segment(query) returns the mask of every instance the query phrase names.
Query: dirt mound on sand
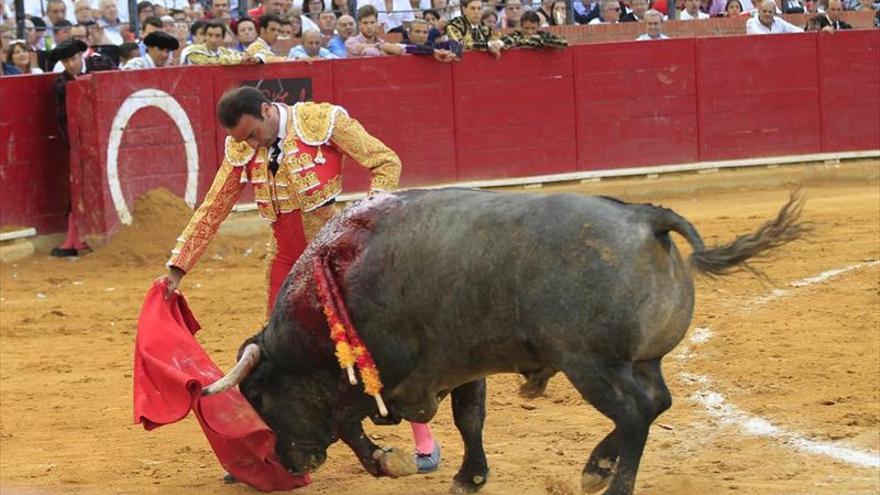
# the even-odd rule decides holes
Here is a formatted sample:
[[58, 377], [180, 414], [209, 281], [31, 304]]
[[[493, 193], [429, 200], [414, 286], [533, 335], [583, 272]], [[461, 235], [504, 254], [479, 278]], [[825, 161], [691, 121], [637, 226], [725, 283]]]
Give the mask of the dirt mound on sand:
[[[186, 226], [193, 213], [183, 200], [165, 188], [159, 188], [148, 192], [135, 201], [132, 225], [122, 226], [110, 240], [108, 245], [100, 249], [88, 258], [107, 266], [129, 266], [133, 263], [137, 264], [164, 265], [176, 243], [177, 238]], [[232, 245], [220, 236], [214, 238], [204, 256], [210, 257], [233, 249]]]

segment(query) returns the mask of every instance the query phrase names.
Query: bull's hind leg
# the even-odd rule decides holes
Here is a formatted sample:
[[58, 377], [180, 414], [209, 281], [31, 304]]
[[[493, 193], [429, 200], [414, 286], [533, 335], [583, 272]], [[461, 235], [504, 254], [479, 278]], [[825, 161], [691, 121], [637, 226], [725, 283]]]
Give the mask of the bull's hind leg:
[[597, 445], [583, 471], [582, 488], [586, 493], [600, 490], [611, 479], [606, 495], [629, 495], [633, 492], [636, 476], [650, 425], [657, 416], [670, 405], [669, 395], [660, 373], [659, 360], [641, 363], [610, 362], [583, 357], [565, 365], [563, 371], [585, 399], [615, 423], [615, 429]]
[[452, 406], [455, 425], [461, 434], [465, 448], [464, 458], [461, 466], [454, 478], [454, 484], [451, 490], [454, 493], [473, 493], [481, 489], [487, 481], [489, 470], [482, 440], [482, 433], [485, 417], [486, 379], [480, 379], [460, 386], [452, 390]]
[[[608, 485], [613, 474], [619, 457], [617, 442], [617, 428], [603, 439], [594, 449], [583, 471], [582, 482], [582, 490], [589, 493], [597, 492]], [[652, 421], [671, 406], [671, 396], [665, 384], [662, 374], [659, 359], [655, 360], [637, 362], [632, 365], [633, 377], [654, 405]]]

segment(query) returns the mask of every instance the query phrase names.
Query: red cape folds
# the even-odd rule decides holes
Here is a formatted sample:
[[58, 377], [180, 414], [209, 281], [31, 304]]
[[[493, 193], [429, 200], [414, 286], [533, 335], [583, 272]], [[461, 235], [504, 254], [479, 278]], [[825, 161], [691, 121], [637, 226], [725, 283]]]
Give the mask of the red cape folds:
[[201, 397], [201, 388], [223, 376], [222, 372], [212, 361], [193, 336], [200, 327], [182, 295], [176, 294], [165, 300], [166, 284], [158, 280], [147, 294], [139, 316], [134, 359], [134, 422], [143, 424], [146, 430], [181, 420], [192, 410], [195, 414], [203, 431], [222, 466], [239, 480], [263, 491], [288, 490], [307, 485], [310, 481], [308, 476], [295, 476], [286, 471], [279, 461], [275, 452], [275, 435], [236, 388], [208, 397]]

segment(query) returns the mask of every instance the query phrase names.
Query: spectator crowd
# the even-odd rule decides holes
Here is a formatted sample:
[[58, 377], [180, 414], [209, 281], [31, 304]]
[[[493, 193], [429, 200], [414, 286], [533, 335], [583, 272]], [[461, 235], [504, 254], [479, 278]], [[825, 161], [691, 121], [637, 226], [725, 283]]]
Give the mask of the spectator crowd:
[[[24, 37], [17, 39], [14, 0], [1, 0], [2, 75], [65, 71], [62, 56], [71, 53], [71, 45], [85, 61], [81, 70], [138, 69], [178, 65], [253, 64], [353, 57], [420, 55], [447, 62], [459, 59], [463, 50], [482, 50], [500, 58], [503, 51], [514, 48], [566, 48], [567, 41], [545, 30], [550, 26], [587, 24], [642, 23], [640, 40], [664, 39], [663, 24], [667, 19], [697, 21], [718, 17], [750, 16], [745, 26], [748, 34], [780, 33], [813, 30], [832, 31], [851, 27], [840, 16], [848, 10], [879, 10], [874, 0], [676, 0], [670, 16], [666, 0], [158, 0], [140, 0], [131, 14], [129, 4], [111, 0], [24, 0]], [[812, 14], [806, 26], [794, 26], [779, 17], [784, 13]]]

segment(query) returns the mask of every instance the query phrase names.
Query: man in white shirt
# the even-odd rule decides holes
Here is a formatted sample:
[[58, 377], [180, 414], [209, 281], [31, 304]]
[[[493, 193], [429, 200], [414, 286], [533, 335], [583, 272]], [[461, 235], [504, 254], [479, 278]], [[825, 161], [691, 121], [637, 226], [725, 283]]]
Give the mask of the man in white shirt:
[[701, 4], [700, 0], [685, 0], [685, 9], [680, 12], [679, 16], [679, 20], [685, 21], [687, 20], [708, 19], [709, 15], [699, 10]]
[[802, 28], [793, 25], [782, 19], [775, 16], [776, 12], [776, 3], [772, 0], [763, 0], [760, 5], [758, 11], [758, 16], [749, 19], [746, 23], [746, 34], [767, 34], [796, 33], [803, 32]]
[[100, 8], [101, 16], [98, 20], [98, 24], [103, 28], [104, 33], [109, 41], [116, 45], [121, 45], [123, 42], [121, 31], [121, 20], [118, 13], [118, 9], [116, 0], [101, 0], [99, 4]]
[[646, 29], [645, 33], [639, 36], [636, 40], [651, 40], [668, 39], [668, 36], [662, 33], [663, 16], [658, 10], [651, 9], [644, 12], [644, 21]]

